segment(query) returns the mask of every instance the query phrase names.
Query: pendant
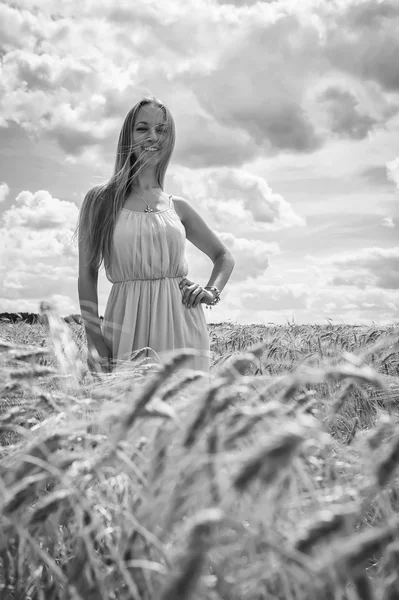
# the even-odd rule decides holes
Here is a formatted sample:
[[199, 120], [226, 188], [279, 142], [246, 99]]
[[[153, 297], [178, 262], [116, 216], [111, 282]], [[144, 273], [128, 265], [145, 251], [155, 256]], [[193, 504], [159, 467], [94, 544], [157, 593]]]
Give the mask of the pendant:
[[154, 212], [152, 208], [150, 206], [146, 206], [148, 207], [143, 211], [147, 213]]

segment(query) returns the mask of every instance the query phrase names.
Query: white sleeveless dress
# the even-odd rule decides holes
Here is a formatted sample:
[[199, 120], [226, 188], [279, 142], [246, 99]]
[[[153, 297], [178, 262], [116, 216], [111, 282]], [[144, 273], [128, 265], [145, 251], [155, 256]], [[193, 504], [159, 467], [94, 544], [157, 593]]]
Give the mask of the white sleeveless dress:
[[[154, 350], [162, 361], [166, 360], [171, 350], [190, 348], [198, 350], [201, 354], [182, 365], [183, 369], [195, 369], [210, 373], [210, 342], [203, 304], [188, 308], [182, 301], [182, 292], [179, 287], [179, 281], [188, 274], [188, 266], [185, 257], [186, 230], [174, 208], [171, 195], [168, 209], [149, 213], [122, 209], [115, 227], [110, 265], [106, 271], [107, 279], [113, 284], [107, 301], [102, 329], [105, 341], [112, 352], [113, 359], [129, 360], [133, 352], [147, 346]], [[145, 356], [155, 356], [148, 350]]]

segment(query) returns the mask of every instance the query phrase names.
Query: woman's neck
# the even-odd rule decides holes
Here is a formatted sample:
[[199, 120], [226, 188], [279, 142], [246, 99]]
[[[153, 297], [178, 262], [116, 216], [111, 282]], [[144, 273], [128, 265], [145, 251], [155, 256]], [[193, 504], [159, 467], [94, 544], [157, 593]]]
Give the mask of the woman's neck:
[[157, 180], [156, 175], [153, 169], [147, 171], [142, 171], [137, 174], [132, 183], [132, 189], [138, 190], [140, 192], [145, 192], [152, 191], [156, 188], [159, 188], [159, 184]]
[[131, 188], [132, 191], [144, 192], [150, 192], [160, 188], [161, 187], [157, 184], [150, 184], [144, 185], [146, 186], [134, 184]]

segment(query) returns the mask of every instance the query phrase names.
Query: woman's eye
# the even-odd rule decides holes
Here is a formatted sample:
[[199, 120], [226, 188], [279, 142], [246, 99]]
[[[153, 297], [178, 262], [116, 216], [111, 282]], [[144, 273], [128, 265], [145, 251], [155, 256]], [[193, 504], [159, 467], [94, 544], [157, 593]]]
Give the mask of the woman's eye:
[[[163, 129], [159, 129], [158, 132], [161, 133], [166, 133], [167, 129], [166, 131], [166, 128], [161, 128]], [[139, 128], [135, 131], [145, 131], [145, 129], [143, 128]]]

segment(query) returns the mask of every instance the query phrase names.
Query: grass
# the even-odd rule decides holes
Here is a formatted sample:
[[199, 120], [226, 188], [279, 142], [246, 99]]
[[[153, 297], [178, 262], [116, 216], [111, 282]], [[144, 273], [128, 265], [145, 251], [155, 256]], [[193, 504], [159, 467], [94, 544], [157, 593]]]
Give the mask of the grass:
[[397, 562], [399, 554], [399, 490], [396, 469], [399, 457], [399, 326], [386, 327], [322, 326], [244, 326], [230, 323], [210, 325], [212, 365], [210, 382], [199, 373], [182, 370], [191, 351], [177, 353], [166, 365], [137, 358], [120, 373], [106, 374], [87, 371], [85, 335], [82, 326], [66, 324], [53, 315], [48, 326], [2, 323], [0, 331], [0, 595], [2, 600], [101, 599], [317, 600], [393, 599], [399, 597]]

